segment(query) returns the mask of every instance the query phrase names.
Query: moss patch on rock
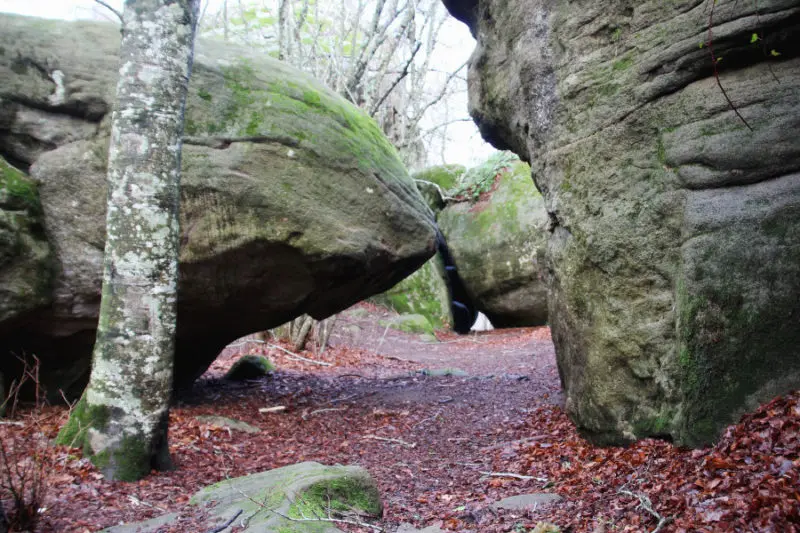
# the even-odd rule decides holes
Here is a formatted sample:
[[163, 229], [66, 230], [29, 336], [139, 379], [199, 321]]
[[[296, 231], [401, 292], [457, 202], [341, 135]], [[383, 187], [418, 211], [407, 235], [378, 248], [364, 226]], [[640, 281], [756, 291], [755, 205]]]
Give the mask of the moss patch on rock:
[[424, 333], [431, 334], [435, 331], [432, 325], [425, 316], [418, 314], [402, 314], [390, 320], [383, 320], [379, 321], [379, 325], [386, 327], [409, 333]]
[[449, 294], [445, 278], [444, 266], [440, 255], [437, 254], [418, 270], [386, 292], [370, 298], [374, 302], [394, 310], [399, 313], [423, 315], [434, 329], [448, 329], [452, 323], [449, 299]]
[[274, 371], [274, 366], [268, 358], [258, 355], [245, 355], [236, 360], [232, 367], [225, 374], [224, 379], [235, 381], [240, 381], [252, 379], [257, 379], [268, 375]]

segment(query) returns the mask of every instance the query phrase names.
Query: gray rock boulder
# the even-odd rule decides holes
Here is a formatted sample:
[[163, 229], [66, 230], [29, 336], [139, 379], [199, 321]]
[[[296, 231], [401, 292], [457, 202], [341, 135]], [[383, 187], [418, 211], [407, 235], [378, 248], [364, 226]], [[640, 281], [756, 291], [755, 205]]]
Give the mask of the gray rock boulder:
[[517, 160], [500, 167], [497, 172], [491, 166], [485, 193], [473, 194], [470, 189], [460, 196], [461, 201], [451, 201], [438, 215], [439, 226], [445, 237], [458, 272], [475, 307], [486, 315], [495, 327], [539, 326], [547, 323], [547, 291], [544, 279], [544, 255], [546, 246], [548, 219], [543, 200], [533, 183], [528, 165]]
[[[713, 29], [709, 32], [709, 3], [685, 0], [670, 3], [656, 0], [607, 2], [446, 0], [457, 16], [468, 22], [479, 41], [470, 66], [470, 108], [485, 138], [529, 160], [552, 224], [548, 244], [550, 321], [569, 414], [587, 436], [606, 444], [657, 435], [692, 445], [714, 440], [725, 426], [761, 402], [800, 385], [800, 135], [800, 45], [795, 37], [800, 29], [800, 5], [795, 1], [773, 0], [747, 4], [730, 0], [713, 3]], [[731, 109], [714, 76], [708, 43], [710, 34], [718, 58], [719, 81], [747, 124]]]
[[[237, 46], [200, 40], [197, 45], [186, 115], [182, 184], [182, 231], [176, 364], [176, 380], [183, 385], [198, 377], [228, 342], [247, 334], [273, 327], [305, 313], [321, 319], [392, 286], [419, 267], [435, 252], [434, 219], [387, 139], [371, 119], [318, 82], [280, 62]], [[109, 123], [117, 75], [119, 28], [102, 23], [56, 21], [1, 15], [0, 26], [0, 153], [38, 181], [48, 239], [57, 261], [50, 307], [30, 317], [9, 335], [0, 335], [1, 362], [13, 349], [38, 354], [48, 378], [59, 374], [49, 385], [80, 390], [86, 378], [99, 304], [106, 196], [105, 171]]]
[[[327, 466], [313, 462], [305, 462], [260, 473], [223, 481], [200, 490], [191, 498], [190, 503], [199, 506], [207, 506], [210, 515], [209, 523], [215, 526], [225, 524], [235, 515], [249, 518], [246, 527], [237, 531], [249, 533], [340, 533], [333, 523], [314, 519], [340, 516], [345, 513], [356, 513], [367, 518], [380, 518], [383, 509], [378, 490], [374, 481], [363, 468], [351, 466]], [[153, 533], [177, 520], [177, 515], [170, 514], [143, 522], [116, 526], [103, 530], [107, 533]], [[290, 520], [285, 517], [307, 520]]]

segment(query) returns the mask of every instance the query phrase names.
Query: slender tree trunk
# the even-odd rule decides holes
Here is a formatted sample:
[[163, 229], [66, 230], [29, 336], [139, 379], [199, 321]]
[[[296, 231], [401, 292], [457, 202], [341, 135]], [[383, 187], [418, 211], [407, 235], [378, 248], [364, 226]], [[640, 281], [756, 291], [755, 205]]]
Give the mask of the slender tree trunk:
[[125, 0], [120, 76], [109, 149], [107, 230], [101, 307], [90, 384], [59, 437], [60, 441], [80, 445], [109, 479], [134, 480], [146, 476], [152, 470], [170, 467], [167, 443], [167, 424], [173, 372], [179, 230], [178, 219], [181, 144], [185, 102], [192, 61], [195, 29], [200, 0]]

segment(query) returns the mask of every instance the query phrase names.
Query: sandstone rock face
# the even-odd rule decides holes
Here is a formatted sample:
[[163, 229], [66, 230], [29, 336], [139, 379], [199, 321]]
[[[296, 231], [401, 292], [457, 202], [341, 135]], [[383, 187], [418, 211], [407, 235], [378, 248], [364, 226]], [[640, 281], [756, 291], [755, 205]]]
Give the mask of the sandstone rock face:
[[[446, 0], [456, 15], [469, 23], [478, 42], [469, 73], [471, 111], [485, 137], [501, 148], [510, 148], [530, 161], [552, 225], [548, 246], [550, 318], [569, 413], [586, 434], [600, 442], [615, 442], [655, 435], [668, 436], [685, 445], [711, 441], [746, 409], [800, 384], [800, 138], [800, 43], [800, 6], [796, 0], [766, 0], [757, 4], [723, 0], [715, 3], [711, 19], [708, 1], [642, 1]], [[708, 43], [710, 20], [721, 85], [748, 125], [732, 111], [714, 77]]]
[[[371, 119], [311, 78], [263, 55], [222, 43], [198, 41], [187, 105], [182, 180], [182, 232], [176, 365], [177, 381], [186, 384], [203, 372], [224, 345], [242, 335], [271, 328], [305, 313], [321, 319], [373, 294], [386, 290], [425, 262], [435, 251], [434, 219], [391, 146]], [[119, 29], [111, 25], [84, 22], [71, 23], [2, 15], [0, 23], [0, 154], [38, 180], [48, 239], [57, 259], [51, 305], [10, 334], [0, 335], [1, 362], [12, 349], [39, 354], [49, 375], [59, 372], [56, 385], [79, 389], [87, 375], [99, 305], [106, 197], [105, 171], [109, 124], [118, 67]]]
[[0, 335], [3, 331], [3, 326], [12, 330], [30, 314], [48, 305], [51, 300], [51, 286], [53, 274], [53, 257], [44, 233], [41, 205], [39, 201], [36, 183], [0, 157]]
[[537, 326], [547, 323], [547, 289], [543, 278], [548, 219], [543, 200], [532, 182], [528, 165], [517, 160], [501, 170], [496, 176], [492, 169], [490, 178], [495, 184], [492, 189], [474, 200], [452, 201], [438, 214], [438, 223], [446, 239], [459, 274], [476, 309], [484, 313], [495, 327]]

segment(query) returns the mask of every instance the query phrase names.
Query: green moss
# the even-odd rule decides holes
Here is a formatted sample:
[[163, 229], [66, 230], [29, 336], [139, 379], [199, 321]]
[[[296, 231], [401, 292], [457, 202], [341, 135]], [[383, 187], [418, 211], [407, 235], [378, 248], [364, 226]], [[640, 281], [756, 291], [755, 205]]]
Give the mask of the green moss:
[[0, 157], [0, 205], [9, 204], [11, 208], [21, 207], [27, 208], [31, 214], [41, 214], [42, 210], [39, 198], [37, 183], [7, 163]]
[[198, 97], [205, 101], [210, 102], [212, 101], [212, 96], [208, 91], [201, 87], [198, 91]]
[[274, 371], [274, 367], [267, 357], [256, 355], [245, 355], [237, 360], [225, 375], [225, 379], [236, 381], [251, 379], [256, 379], [265, 376]]
[[379, 517], [382, 511], [379, 493], [375, 487], [365, 483], [361, 480], [348, 477], [343, 477], [314, 484], [301, 494], [298, 495], [289, 510], [288, 517], [295, 518], [327, 517], [333, 514], [340, 514], [355, 511], [375, 517]]
[[619, 71], [626, 70], [633, 65], [633, 59], [631, 56], [627, 56], [618, 60], [613, 63], [612, 68], [615, 71]]
[[89, 428], [96, 428], [101, 429], [105, 428], [111, 414], [106, 406], [88, 405], [84, 395], [73, 407], [69, 418], [56, 437], [56, 444], [74, 447], [86, 447], [86, 433]]
[[443, 191], [451, 190], [456, 184], [461, 176], [466, 172], [466, 168], [461, 165], [449, 164], [451, 165], [442, 165], [428, 168], [413, 175], [413, 179], [421, 180], [437, 184]]
[[431, 334], [435, 331], [433, 327], [426, 317], [419, 314], [404, 314], [406, 315], [401, 315], [389, 321], [379, 321], [379, 325], [386, 327], [409, 333], [426, 333]]
[[108, 477], [120, 481], [137, 481], [148, 475], [151, 470], [151, 454], [149, 448], [142, 438], [127, 435], [122, 437], [121, 443], [112, 449], [106, 449], [99, 453], [90, 456], [92, 463]]
[[402, 314], [412, 314], [421, 315], [427, 319], [429, 328], [442, 329], [450, 326], [451, 321], [448, 289], [446, 285], [444, 267], [441, 257], [437, 254], [418, 270], [386, 292], [372, 297], [371, 301]]
[[317, 91], [309, 90], [303, 90], [303, 101], [306, 105], [320, 107], [322, 102], [320, 95]]
[[663, 166], [667, 164], [666, 150], [664, 141], [663, 134], [659, 133], [657, 136], [657, 140], [656, 151], [658, 162]]

